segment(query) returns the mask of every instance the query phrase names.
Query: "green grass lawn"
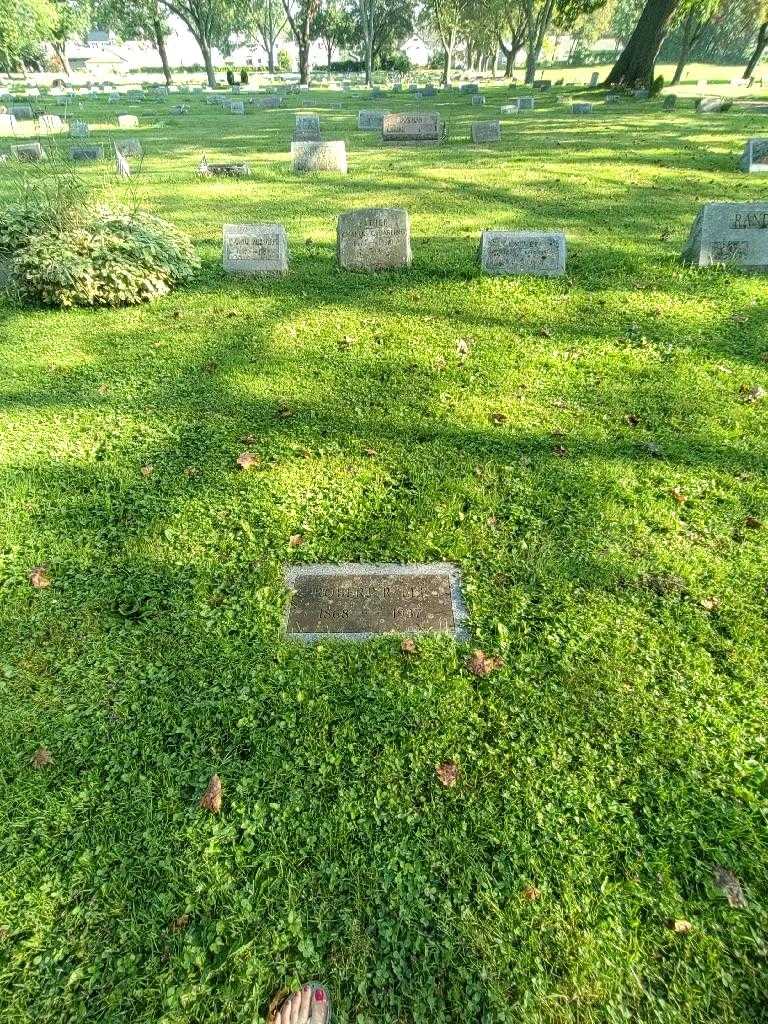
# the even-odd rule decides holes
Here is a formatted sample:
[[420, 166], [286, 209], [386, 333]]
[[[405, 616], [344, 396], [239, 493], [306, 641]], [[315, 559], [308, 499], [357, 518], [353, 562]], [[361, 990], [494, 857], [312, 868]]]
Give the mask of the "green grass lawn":
[[[320, 91], [288, 98], [284, 109], [229, 116], [192, 97], [188, 116], [170, 116], [173, 99], [130, 107], [88, 101], [74, 109], [108, 142], [119, 110], [138, 112], [147, 156], [133, 184], [113, 186], [192, 234], [204, 264], [196, 284], [150, 306], [125, 310], [55, 312], [0, 306], [0, 762], [1, 768], [0, 1015], [7, 1024], [244, 1024], [261, 1020], [276, 989], [310, 978], [328, 981], [338, 1022], [751, 1024], [768, 1019], [768, 773], [766, 757], [768, 517], [766, 400], [750, 403], [746, 391], [768, 385], [766, 279], [683, 267], [678, 257], [699, 204], [709, 199], [762, 200], [768, 181], [735, 170], [745, 139], [768, 134], [768, 119], [755, 114], [695, 115], [691, 99], [663, 114], [660, 101], [623, 103], [577, 118], [550, 93], [533, 113], [504, 118], [501, 146], [470, 147], [469, 122], [497, 116], [509, 93], [499, 85], [480, 111], [459, 95], [428, 100]], [[306, 561], [456, 561], [464, 575], [472, 644], [431, 636], [406, 656], [395, 638], [355, 645], [292, 646], [281, 637], [284, 566]], [[334, 253], [336, 216], [352, 207], [402, 205], [412, 214], [413, 270], [368, 277], [339, 272]], [[483, 227], [564, 229], [569, 243], [567, 277], [553, 280], [481, 278], [474, 258]], [[227, 279], [220, 268], [223, 222], [282, 221], [288, 232], [292, 271], [281, 281]], [[387, 149], [355, 128], [357, 109], [439, 109], [452, 133], [444, 147]], [[350, 175], [294, 178], [287, 157], [295, 109], [319, 110], [325, 137], [347, 139]], [[194, 172], [201, 156], [251, 162], [249, 181], [198, 181]], [[740, 878], [749, 906], [734, 910], [712, 880], [719, 864]], [[463, 664], [474, 646], [505, 660], [488, 678], [475, 678]], [[224, 785], [220, 817], [198, 808], [212, 772]], [[459, 764], [459, 784], [444, 789], [434, 771], [446, 759]], [[16, 169], [0, 165], [0, 195], [8, 197]], [[52, 585], [35, 590], [27, 576], [44, 565]], [[44, 746], [54, 761], [37, 771], [29, 761]], [[247, 449], [260, 465], [242, 473], [235, 461]]]

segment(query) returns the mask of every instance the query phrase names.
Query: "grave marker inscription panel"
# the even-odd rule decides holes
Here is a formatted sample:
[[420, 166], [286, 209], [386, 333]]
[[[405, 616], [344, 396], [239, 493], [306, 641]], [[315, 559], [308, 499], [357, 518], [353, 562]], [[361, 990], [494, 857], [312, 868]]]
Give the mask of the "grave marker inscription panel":
[[406, 566], [394, 565], [319, 565], [293, 568], [286, 571], [285, 578], [291, 594], [286, 626], [287, 636], [307, 642], [328, 638], [359, 640], [389, 634], [440, 632], [464, 639], [466, 614], [461, 594], [461, 578], [456, 566], [445, 563]]
[[224, 224], [223, 229], [223, 260], [224, 270], [229, 273], [244, 275], [282, 275], [288, 271], [287, 235], [283, 226], [279, 224]]
[[683, 261], [701, 267], [723, 264], [753, 272], [768, 273], [768, 202], [739, 203], [729, 202], [709, 202], [700, 208], [683, 253]]
[[405, 268], [411, 265], [410, 223], [407, 211], [400, 208], [367, 208], [346, 212], [339, 217], [337, 228], [337, 255], [339, 264], [343, 269], [360, 272], [369, 272]]
[[482, 233], [480, 250], [481, 266], [485, 273], [496, 276], [507, 276], [530, 275], [551, 277], [565, 274], [566, 246], [564, 233], [555, 231], [527, 231], [487, 230]]

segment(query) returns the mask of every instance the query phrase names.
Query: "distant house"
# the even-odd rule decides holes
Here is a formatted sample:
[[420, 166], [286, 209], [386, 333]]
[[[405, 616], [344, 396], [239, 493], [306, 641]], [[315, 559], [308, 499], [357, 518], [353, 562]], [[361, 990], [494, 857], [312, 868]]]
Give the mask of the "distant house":
[[109, 48], [98, 45], [93, 47], [76, 44], [71, 44], [67, 49], [67, 55], [71, 69], [76, 72], [83, 72], [98, 78], [110, 75], [119, 75], [129, 72], [132, 66], [130, 61], [116, 49]]

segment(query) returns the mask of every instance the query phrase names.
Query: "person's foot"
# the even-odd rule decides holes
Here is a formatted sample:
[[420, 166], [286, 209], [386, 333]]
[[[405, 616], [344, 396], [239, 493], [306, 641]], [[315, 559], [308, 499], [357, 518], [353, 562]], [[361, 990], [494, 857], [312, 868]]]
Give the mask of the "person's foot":
[[327, 1024], [330, 1016], [330, 1004], [327, 991], [323, 986], [311, 984], [305, 984], [297, 991], [287, 996], [269, 1018], [270, 1024]]

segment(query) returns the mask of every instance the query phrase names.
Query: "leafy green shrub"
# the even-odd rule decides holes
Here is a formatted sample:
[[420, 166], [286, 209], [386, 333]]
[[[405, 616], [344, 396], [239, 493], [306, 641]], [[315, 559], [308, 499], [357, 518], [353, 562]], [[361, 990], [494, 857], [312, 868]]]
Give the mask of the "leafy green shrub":
[[8, 265], [11, 285], [16, 287], [23, 299], [54, 307], [131, 305], [155, 299], [190, 279], [200, 264], [189, 238], [168, 223], [148, 214], [101, 206], [92, 206], [69, 212], [67, 216], [52, 218], [48, 209], [35, 210], [24, 204], [10, 207], [0, 215], [0, 262]]
[[249, 82], [249, 74], [247, 68], [242, 68], [240, 72], [240, 81], [242, 85], [247, 85]]

